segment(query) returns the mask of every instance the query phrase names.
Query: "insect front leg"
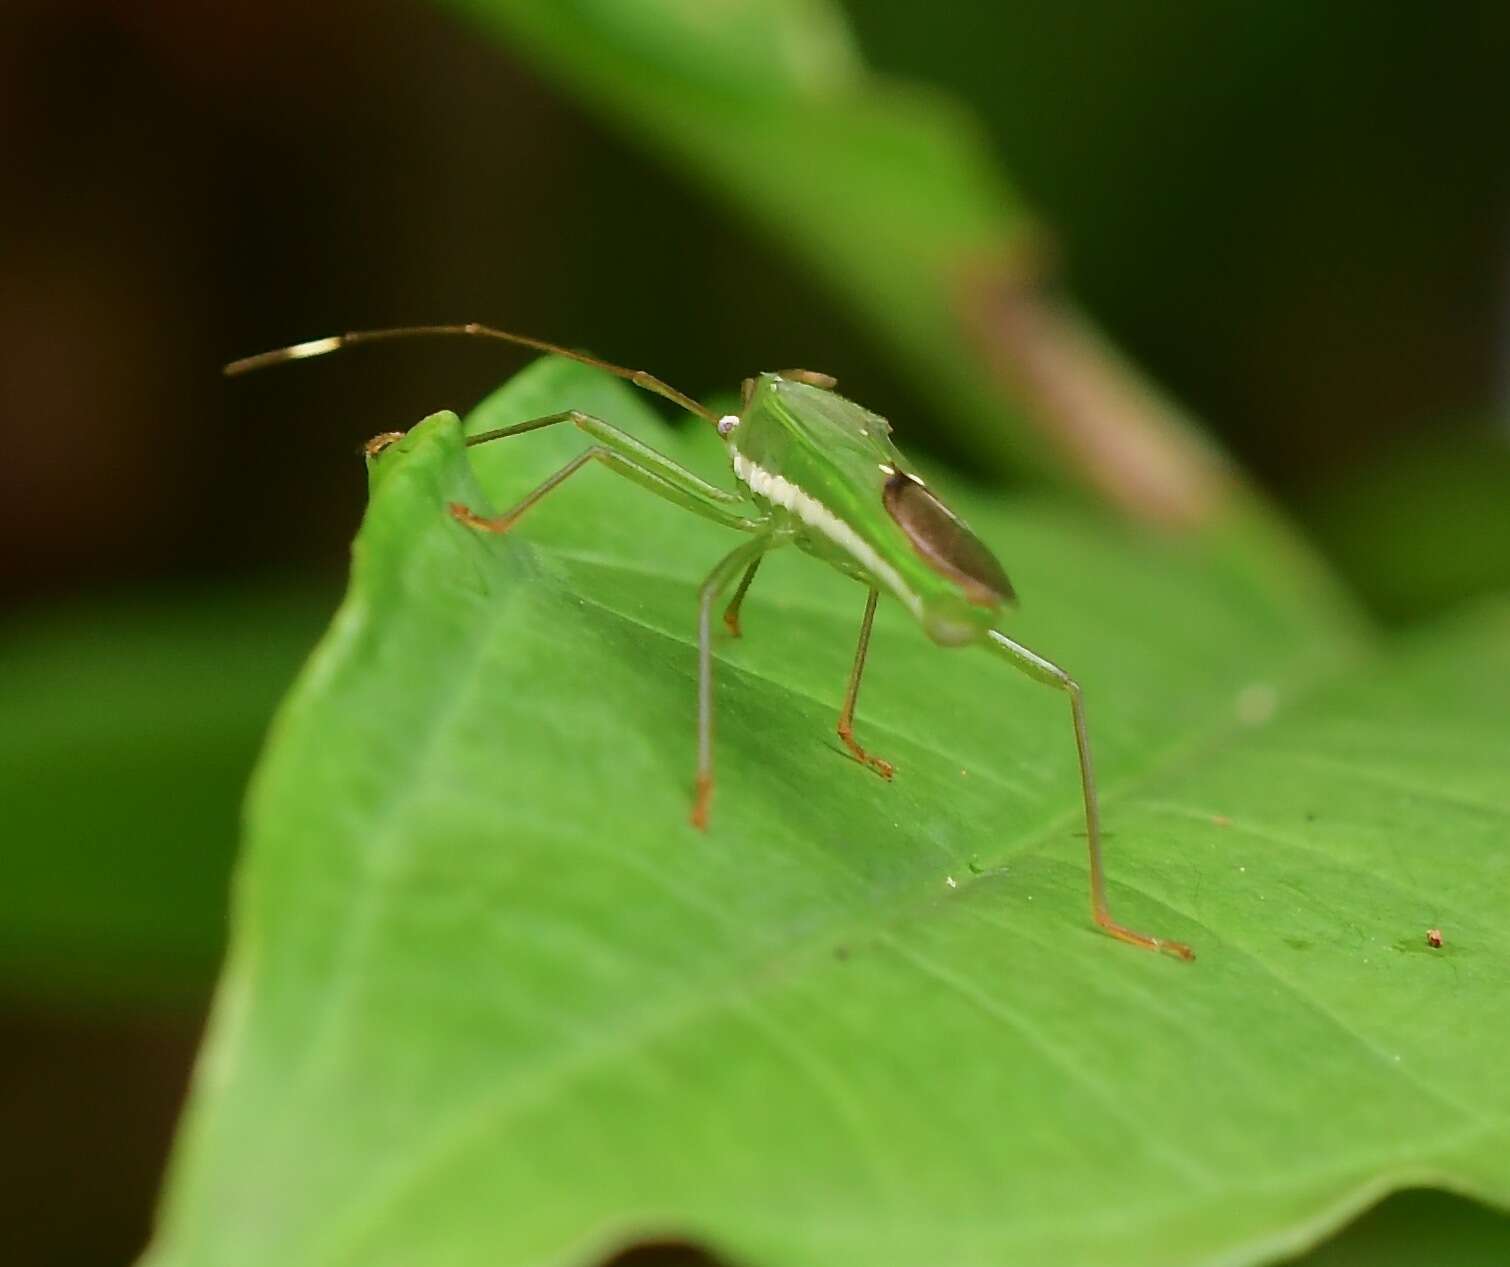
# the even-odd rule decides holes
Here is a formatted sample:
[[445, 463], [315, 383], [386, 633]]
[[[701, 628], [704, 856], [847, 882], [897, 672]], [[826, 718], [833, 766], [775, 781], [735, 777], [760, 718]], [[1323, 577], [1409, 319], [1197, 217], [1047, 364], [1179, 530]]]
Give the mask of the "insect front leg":
[[738, 570], [754, 565], [765, 553], [788, 540], [788, 535], [779, 531], [767, 531], [761, 536], [742, 544], [719, 561], [703, 583], [699, 593], [698, 642], [698, 724], [697, 771], [691, 822], [700, 829], [706, 829], [713, 788], [713, 703], [711, 610]]
[[510, 508], [495, 516], [484, 516], [456, 502], [449, 507], [455, 518], [476, 528], [499, 533], [507, 532], [531, 507], [590, 461], [597, 461], [664, 498], [722, 525], [745, 531], [759, 530], [765, 521], [742, 512], [748, 504], [742, 495], [718, 488], [617, 427], [594, 416], [572, 410], [529, 420], [467, 438], [469, 447], [521, 434], [565, 422], [570, 423], [596, 440], [595, 444], [562, 467]]
[[854, 660], [848, 681], [844, 701], [836, 727], [839, 737], [857, 760], [871, 768], [888, 781], [893, 777], [895, 767], [891, 763], [867, 753], [853, 737], [853, 720], [864, 666], [868, 651], [872, 625], [878, 598], [878, 591], [871, 587], [868, 595]]
[[1112, 919], [1106, 896], [1101, 850], [1100, 816], [1082, 697], [1079, 684], [1062, 669], [996, 630], [988, 630], [990, 645], [1021, 671], [1038, 681], [1064, 691], [1069, 696], [1080, 771], [1088, 846], [1091, 902], [1094, 921], [1108, 934], [1131, 944], [1168, 953], [1186, 960], [1194, 959], [1194, 952], [1183, 943], [1134, 931]]

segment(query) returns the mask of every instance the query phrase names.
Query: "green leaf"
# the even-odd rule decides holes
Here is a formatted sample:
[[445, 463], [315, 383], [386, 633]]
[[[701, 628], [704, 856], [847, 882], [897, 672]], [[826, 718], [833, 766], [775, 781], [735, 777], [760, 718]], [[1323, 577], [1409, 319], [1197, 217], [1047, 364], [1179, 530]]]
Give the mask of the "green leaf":
[[258, 588], [249, 591], [81, 603], [7, 627], [0, 645], [0, 795], [5, 827], [0, 840], [0, 990], [9, 995], [104, 1003], [179, 1001], [207, 996], [223, 949], [226, 889], [245, 784], [273, 710], [317, 636], [333, 605], [314, 594]]
[[1358, 592], [1382, 615], [1398, 621], [1427, 617], [1466, 597], [1502, 591], [1510, 585], [1510, 445], [1510, 423], [1470, 425], [1443, 422], [1412, 441], [1390, 445], [1335, 480], [1315, 485], [1303, 499], [1298, 513], [1315, 541], [1333, 558]]
[[[587, 1263], [640, 1236], [681, 1236], [754, 1266], [1248, 1263], [1296, 1251], [1394, 1187], [1434, 1183], [1499, 1203], [1510, 1200], [1510, 1086], [1502, 1077], [1510, 946], [1503, 919], [1509, 817], [1510, 605], [1494, 605], [1386, 654], [1362, 647], [1219, 545], [1123, 536], [1080, 514], [948, 488], [979, 534], [999, 548], [1025, 600], [1012, 632], [1067, 665], [1084, 682], [1104, 793], [1113, 904], [1126, 921], [1194, 944], [1191, 966], [1115, 944], [1089, 924], [1073, 748], [1063, 699], [976, 652], [940, 650], [884, 603], [860, 707], [861, 738], [900, 768], [889, 785], [847, 758], [832, 735], [863, 591], [795, 551], [773, 556], [749, 596], [743, 640], [719, 646], [719, 785], [709, 834], [688, 827], [694, 714], [693, 589], [732, 537], [589, 467], [503, 539], [468, 531], [445, 513], [448, 501], [505, 504], [583, 445], [564, 427], [465, 451], [454, 418], [439, 414], [379, 458], [348, 599], [278, 721], [252, 795], [230, 957], [165, 1202], [152, 1267]], [[606, 415], [713, 477], [721, 454], [710, 428], [673, 433], [616, 384], [563, 362], [538, 363], [468, 420], [473, 431], [572, 406]]]

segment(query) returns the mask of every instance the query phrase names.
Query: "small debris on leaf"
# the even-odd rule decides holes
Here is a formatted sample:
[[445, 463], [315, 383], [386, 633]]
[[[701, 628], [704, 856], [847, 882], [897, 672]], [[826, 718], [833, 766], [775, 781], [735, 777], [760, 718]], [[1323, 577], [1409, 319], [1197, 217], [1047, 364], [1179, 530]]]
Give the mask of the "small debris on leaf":
[[1443, 944], [1443, 935], [1440, 929], [1434, 928], [1426, 930], [1426, 941], [1428, 945], [1433, 948], [1440, 948]]
[[1264, 724], [1272, 718], [1277, 708], [1278, 696], [1274, 686], [1262, 683], [1255, 683], [1241, 689], [1236, 699], [1235, 710], [1238, 721], [1246, 725], [1254, 726]]

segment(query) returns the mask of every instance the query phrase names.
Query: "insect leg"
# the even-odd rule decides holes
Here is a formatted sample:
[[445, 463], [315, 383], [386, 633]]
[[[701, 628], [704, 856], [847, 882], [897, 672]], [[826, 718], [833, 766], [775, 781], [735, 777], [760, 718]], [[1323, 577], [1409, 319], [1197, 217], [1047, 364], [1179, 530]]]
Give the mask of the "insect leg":
[[988, 632], [993, 647], [1021, 671], [1038, 681], [1064, 691], [1069, 695], [1081, 777], [1088, 845], [1092, 912], [1095, 922], [1113, 937], [1148, 949], [1161, 950], [1187, 960], [1194, 959], [1194, 952], [1183, 943], [1134, 931], [1115, 921], [1110, 913], [1106, 896], [1101, 851], [1099, 810], [1081, 690], [1077, 682], [1056, 665], [993, 629]]
[[715, 565], [701, 587], [699, 595], [698, 648], [698, 726], [697, 773], [691, 823], [706, 830], [713, 787], [713, 722], [711, 613], [713, 605], [737, 571], [757, 561], [766, 552], [788, 539], [785, 533], [767, 532], [761, 536], [738, 546]]
[[748, 504], [740, 494], [724, 490], [706, 481], [624, 431], [599, 418], [576, 411], [565, 411], [468, 437], [469, 447], [569, 421], [597, 442], [538, 486], [512, 507], [496, 517], [482, 516], [457, 503], [450, 507], [454, 516], [471, 526], [500, 533], [508, 531], [530, 507], [590, 460], [597, 460], [662, 497], [721, 524], [749, 532], [761, 527], [764, 521], [739, 513]]
[[763, 556], [757, 556], [747, 567], [730, 602], [724, 611], [723, 620], [731, 635], [735, 637], [741, 637], [740, 611], [743, 600], [754, 578]]
[[893, 777], [894, 766], [881, 758], [869, 755], [853, 736], [853, 719], [869, 643], [872, 625], [878, 598], [878, 591], [871, 587], [868, 594], [854, 661], [848, 681], [844, 701], [837, 724], [837, 733], [851, 753], [862, 763], [870, 767], [888, 781]]
[[607, 460], [604, 452], [595, 446], [579, 454], [564, 466], [552, 474], [513, 506], [496, 516], [482, 516], [459, 503], [451, 503], [448, 508], [454, 517], [472, 527], [500, 534], [505, 533], [534, 505], [573, 474], [592, 460]]

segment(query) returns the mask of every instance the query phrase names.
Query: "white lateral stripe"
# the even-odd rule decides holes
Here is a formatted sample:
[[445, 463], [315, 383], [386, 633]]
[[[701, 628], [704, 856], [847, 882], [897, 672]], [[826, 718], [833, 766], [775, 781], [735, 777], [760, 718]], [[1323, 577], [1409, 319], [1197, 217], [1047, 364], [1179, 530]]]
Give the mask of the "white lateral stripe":
[[804, 524], [816, 530], [842, 549], [887, 586], [917, 618], [921, 619], [921, 605], [894, 568], [880, 558], [876, 551], [846, 523], [816, 499], [785, 478], [767, 471], [738, 451], [733, 450], [733, 468], [736, 476], [757, 494], [797, 515]]

